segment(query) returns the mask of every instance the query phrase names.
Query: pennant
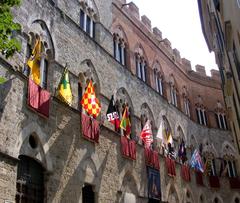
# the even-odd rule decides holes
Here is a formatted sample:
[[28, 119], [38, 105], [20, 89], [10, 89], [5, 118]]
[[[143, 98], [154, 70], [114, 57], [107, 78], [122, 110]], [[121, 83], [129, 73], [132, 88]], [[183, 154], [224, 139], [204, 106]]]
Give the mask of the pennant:
[[197, 170], [202, 172], [202, 173], [204, 172], [204, 168], [203, 163], [199, 152], [196, 148], [192, 156], [190, 161], [190, 165], [191, 167], [196, 169]]
[[183, 164], [186, 160], [187, 162], [187, 156], [185, 143], [183, 139], [182, 139], [179, 149], [178, 154], [179, 157], [182, 161]]
[[39, 85], [41, 81], [40, 76], [40, 66], [41, 48], [41, 40], [39, 39], [37, 39], [33, 49], [32, 54], [28, 61], [27, 60], [27, 64], [30, 69], [30, 73], [29, 77], [38, 85]]
[[146, 148], [150, 148], [152, 143], [153, 143], [153, 136], [150, 120], [147, 120], [147, 121], [142, 131], [141, 132], [140, 136], [142, 140], [143, 141]]
[[70, 82], [69, 77], [69, 72], [67, 66], [64, 70], [63, 74], [62, 75], [61, 80], [58, 87], [57, 94], [57, 95], [61, 100], [69, 105], [73, 104], [72, 103], [72, 96], [73, 98], [72, 94]]
[[114, 100], [113, 95], [112, 97], [109, 104], [106, 115], [108, 121], [112, 123], [115, 127], [115, 130], [118, 131], [120, 127], [120, 121], [118, 112], [116, 107], [114, 103]]
[[95, 91], [91, 79], [90, 81], [87, 88], [86, 89], [82, 99], [81, 102], [83, 108], [89, 115], [94, 117], [95, 119], [98, 116], [101, 110], [101, 106], [99, 100], [97, 99]]
[[124, 130], [124, 135], [126, 136], [130, 136], [131, 132], [131, 125], [129, 116], [128, 107], [126, 106], [124, 110], [124, 112], [121, 120], [120, 127], [121, 128]]

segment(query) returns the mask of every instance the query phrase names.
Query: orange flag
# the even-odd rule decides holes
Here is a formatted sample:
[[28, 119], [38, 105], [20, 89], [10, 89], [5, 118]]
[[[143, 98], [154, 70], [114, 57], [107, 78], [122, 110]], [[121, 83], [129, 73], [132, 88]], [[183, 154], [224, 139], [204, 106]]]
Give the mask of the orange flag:
[[93, 85], [91, 79], [86, 90], [81, 101], [82, 106], [88, 114], [94, 117], [95, 118], [99, 115], [101, 108], [100, 102], [99, 101], [96, 97], [96, 96]]

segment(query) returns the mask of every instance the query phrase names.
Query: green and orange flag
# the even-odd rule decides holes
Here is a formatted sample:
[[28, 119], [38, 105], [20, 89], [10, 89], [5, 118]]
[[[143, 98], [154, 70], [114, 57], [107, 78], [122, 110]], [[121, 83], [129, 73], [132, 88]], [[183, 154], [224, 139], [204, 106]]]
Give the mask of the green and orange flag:
[[130, 116], [129, 112], [128, 111], [128, 107], [126, 106], [124, 110], [124, 112], [121, 120], [120, 127], [121, 128], [124, 130], [124, 135], [126, 136], [130, 136], [131, 132], [131, 124], [129, 116]]

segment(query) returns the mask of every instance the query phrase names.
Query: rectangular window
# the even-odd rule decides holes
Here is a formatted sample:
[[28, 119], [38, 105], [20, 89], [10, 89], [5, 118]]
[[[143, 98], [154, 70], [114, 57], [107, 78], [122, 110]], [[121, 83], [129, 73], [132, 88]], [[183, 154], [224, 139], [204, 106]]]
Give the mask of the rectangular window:
[[233, 44], [233, 57], [234, 61], [238, 76], [239, 81], [240, 79], [240, 62], [237, 55], [237, 51], [234, 42]]
[[91, 19], [88, 15], [87, 18], [86, 27], [86, 31], [90, 36], [91, 34]]
[[84, 14], [83, 10], [80, 10], [80, 26], [84, 31], [84, 20], [85, 22], [84, 18]]
[[94, 198], [95, 199], [94, 195], [95, 196], [93, 189], [91, 185], [85, 185], [82, 189], [82, 203], [93, 203], [95, 202]]

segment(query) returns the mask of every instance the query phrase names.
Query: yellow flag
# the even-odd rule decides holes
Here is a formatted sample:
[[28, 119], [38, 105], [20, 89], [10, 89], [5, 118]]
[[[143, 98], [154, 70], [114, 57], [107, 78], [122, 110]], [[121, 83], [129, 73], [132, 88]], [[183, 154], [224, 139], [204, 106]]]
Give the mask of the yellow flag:
[[30, 69], [30, 76], [29, 76], [35, 83], [39, 85], [41, 81], [40, 76], [40, 63], [41, 47], [41, 40], [39, 39], [37, 39], [31, 56], [27, 62], [27, 64]]
[[69, 73], [67, 68], [65, 68], [64, 72], [61, 79], [58, 89], [58, 94], [57, 92], [58, 97], [69, 105], [73, 104], [72, 103], [72, 96], [73, 98], [72, 94], [69, 78]]

